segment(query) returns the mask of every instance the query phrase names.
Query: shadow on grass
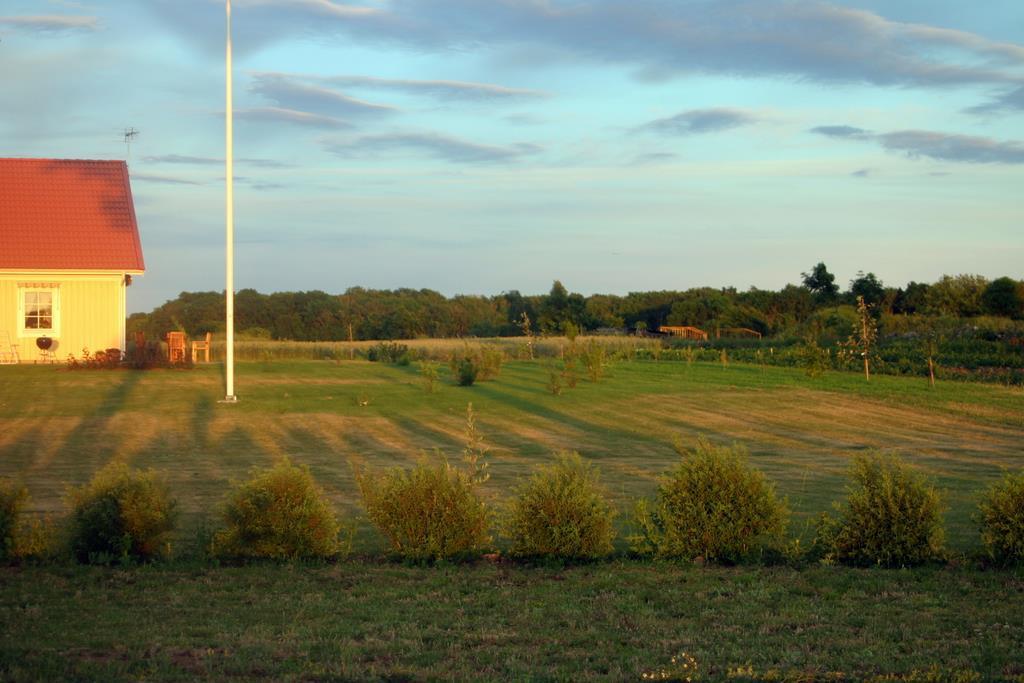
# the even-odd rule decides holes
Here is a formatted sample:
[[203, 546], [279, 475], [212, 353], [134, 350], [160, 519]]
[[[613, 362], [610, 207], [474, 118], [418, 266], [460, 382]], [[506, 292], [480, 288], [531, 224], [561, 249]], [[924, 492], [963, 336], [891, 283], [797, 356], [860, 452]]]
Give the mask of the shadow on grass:
[[201, 394], [198, 398], [192, 409], [192, 413], [190, 423], [192, 437], [195, 448], [204, 450], [208, 447], [209, 437], [209, 425], [213, 418], [214, 401], [207, 395]]
[[[141, 378], [138, 371], [100, 371], [84, 370], [83, 373], [99, 373], [97, 379], [105, 380], [109, 378], [116, 381], [65, 433], [57, 423], [56, 429], [48, 429], [49, 420], [63, 420], [57, 416], [37, 418], [35, 427], [20, 434], [17, 440], [6, 447], [2, 454], [5, 467], [14, 467], [29, 488], [33, 510], [45, 511], [64, 508], [62, 500], [67, 491], [67, 487], [83, 483], [105, 464], [117, 456], [120, 443], [119, 435], [110, 433], [110, 426], [115, 416], [130, 405], [130, 396]], [[46, 400], [75, 404], [76, 409], [97, 395], [85, 395], [93, 389], [77, 386], [73, 396], [58, 393], [48, 394]]]
[[496, 402], [545, 420], [565, 425], [585, 434], [596, 435], [603, 435], [611, 439], [621, 440], [628, 443], [637, 439], [638, 435], [633, 431], [597, 425], [589, 421], [578, 418], [544, 405], [540, 405], [531, 400], [502, 391], [497, 386], [476, 385], [475, 392]]
[[114, 385], [101, 400], [92, 413], [83, 417], [79, 423], [65, 438], [62, 450], [80, 454], [71, 460], [79, 465], [75, 474], [91, 473], [116, 456], [118, 443], [107, 432], [113, 417], [122, 411], [131, 407], [129, 396], [141, 379], [142, 371], [125, 371], [119, 373], [121, 380]]
[[454, 437], [446, 432], [432, 427], [425, 423], [405, 416], [401, 414], [389, 414], [386, 418], [410, 436], [410, 441], [416, 445], [414, 455], [437, 448], [449, 454], [459, 454], [465, 445], [464, 439]]

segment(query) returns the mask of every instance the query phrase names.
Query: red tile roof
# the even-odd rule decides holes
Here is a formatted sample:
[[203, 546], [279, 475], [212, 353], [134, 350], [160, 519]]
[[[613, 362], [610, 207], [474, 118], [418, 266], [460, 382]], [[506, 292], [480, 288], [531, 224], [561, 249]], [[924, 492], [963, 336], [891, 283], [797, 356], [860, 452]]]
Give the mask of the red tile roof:
[[143, 271], [144, 263], [126, 164], [122, 161], [35, 159], [0, 159], [0, 269]]

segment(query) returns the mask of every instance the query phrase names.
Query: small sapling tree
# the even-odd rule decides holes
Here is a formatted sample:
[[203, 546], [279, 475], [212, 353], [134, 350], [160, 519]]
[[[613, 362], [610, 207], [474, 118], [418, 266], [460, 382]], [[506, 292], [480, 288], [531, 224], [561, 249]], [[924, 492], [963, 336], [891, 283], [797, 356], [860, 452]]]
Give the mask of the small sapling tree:
[[820, 346], [816, 336], [813, 332], [809, 332], [804, 339], [804, 343], [798, 351], [801, 364], [804, 368], [805, 373], [808, 377], [815, 378], [821, 376], [829, 366], [829, 351]]
[[939, 350], [939, 337], [934, 333], [928, 333], [923, 340], [923, 350], [927, 360], [930, 385], [933, 389], [935, 386], [935, 358], [938, 354]]
[[526, 352], [527, 359], [532, 360], [534, 359], [534, 340], [530, 318], [524, 310], [521, 318], [520, 327], [525, 338]]
[[420, 373], [422, 377], [424, 388], [427, 393], [435, 393], [439, 377], [438, 364], [432, 361], [422, 361], [420, 364]]
[[563, 369], [561, 374], [561, 378], [567, 388], [575, 388], [578, 382], [577, 367], [577, 355], [574, 353], [565, 357], [563, 364]]
[[562, 394], [562, 387], [563, 375], [554, 361], [550, 360], [547, 364], [548, 376], [548, 381], [546, 387], [551, 394], [557, 396]]
[[866, 381], [870, 381], [870, 363], [877, 337], [877, 324], [872, 314], [872, 305], [865, 302], [863, 296], [857, 296], [857, 319], [852, 333], [847, 343], [850, 349], [858, 353], [862, 357]]
[[591, 382], [598, 382], [604, 373], [606, 365], [606, 352], [605, 347], [601, 344], [591, 340], [584, 348], [581, 354]]
[[564, 335], [569, 343], [571, 348], [574, 347], [579, 333], [579, 328], [571, 321], [564, 322], [563, 329]]
[[576, 355], [577, 351], [576, 345], [576, 341], [579, 334], [579, 328], [570, 321], [566, 321], [563, 326], [563, 332], [566, 339], [569, 343], [568, 350], [564, 347], [560, 347], [560, 354], [563, 360], [567, 359]]
[[471, 402], [467, 404], [465, 435], [466, 442], [462, 454], [463, 461], [467, 464], [471, 480], [475, 483], [484, 483], [489, 479], [488, 464], [485, 459], [490, 447], [484, 442], [484, 438], [476, 426], [476, 416]]

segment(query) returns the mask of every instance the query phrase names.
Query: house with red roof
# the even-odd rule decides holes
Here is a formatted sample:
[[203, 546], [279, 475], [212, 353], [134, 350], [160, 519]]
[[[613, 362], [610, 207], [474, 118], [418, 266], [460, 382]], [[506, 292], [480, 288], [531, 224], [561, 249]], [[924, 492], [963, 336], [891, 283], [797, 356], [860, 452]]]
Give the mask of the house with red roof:
[[126, 291], [133, 276], [144, 274], [144, 262], [126, 163], [121, 161], [42, 159], [0, 159], [0, 359], [30, 361], [46, 357], [41, 348], [48, 346], [53, 358], [64, 360], [70, 353], [80, 357], [84, 348], [92, 352], [114, 348], [125, 349]]

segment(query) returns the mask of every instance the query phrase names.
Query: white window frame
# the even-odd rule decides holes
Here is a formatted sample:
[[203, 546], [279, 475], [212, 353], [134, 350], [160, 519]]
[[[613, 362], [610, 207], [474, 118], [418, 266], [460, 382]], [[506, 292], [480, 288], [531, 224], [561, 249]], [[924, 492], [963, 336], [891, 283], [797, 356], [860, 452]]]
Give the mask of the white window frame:
[[[19, 337], [28, 338], [50, 337], [59, 338], [61, 333], [60, 298], [60, 288], [56, 286], [23, 286], [18, 288], [17, 327]], [[26, 293], [49, 293], [52, 297], [51, 309], [52, 315], [51, 328], [47, 329], [37, 328], [29, 328], [25, 327], [26, 303]]]

